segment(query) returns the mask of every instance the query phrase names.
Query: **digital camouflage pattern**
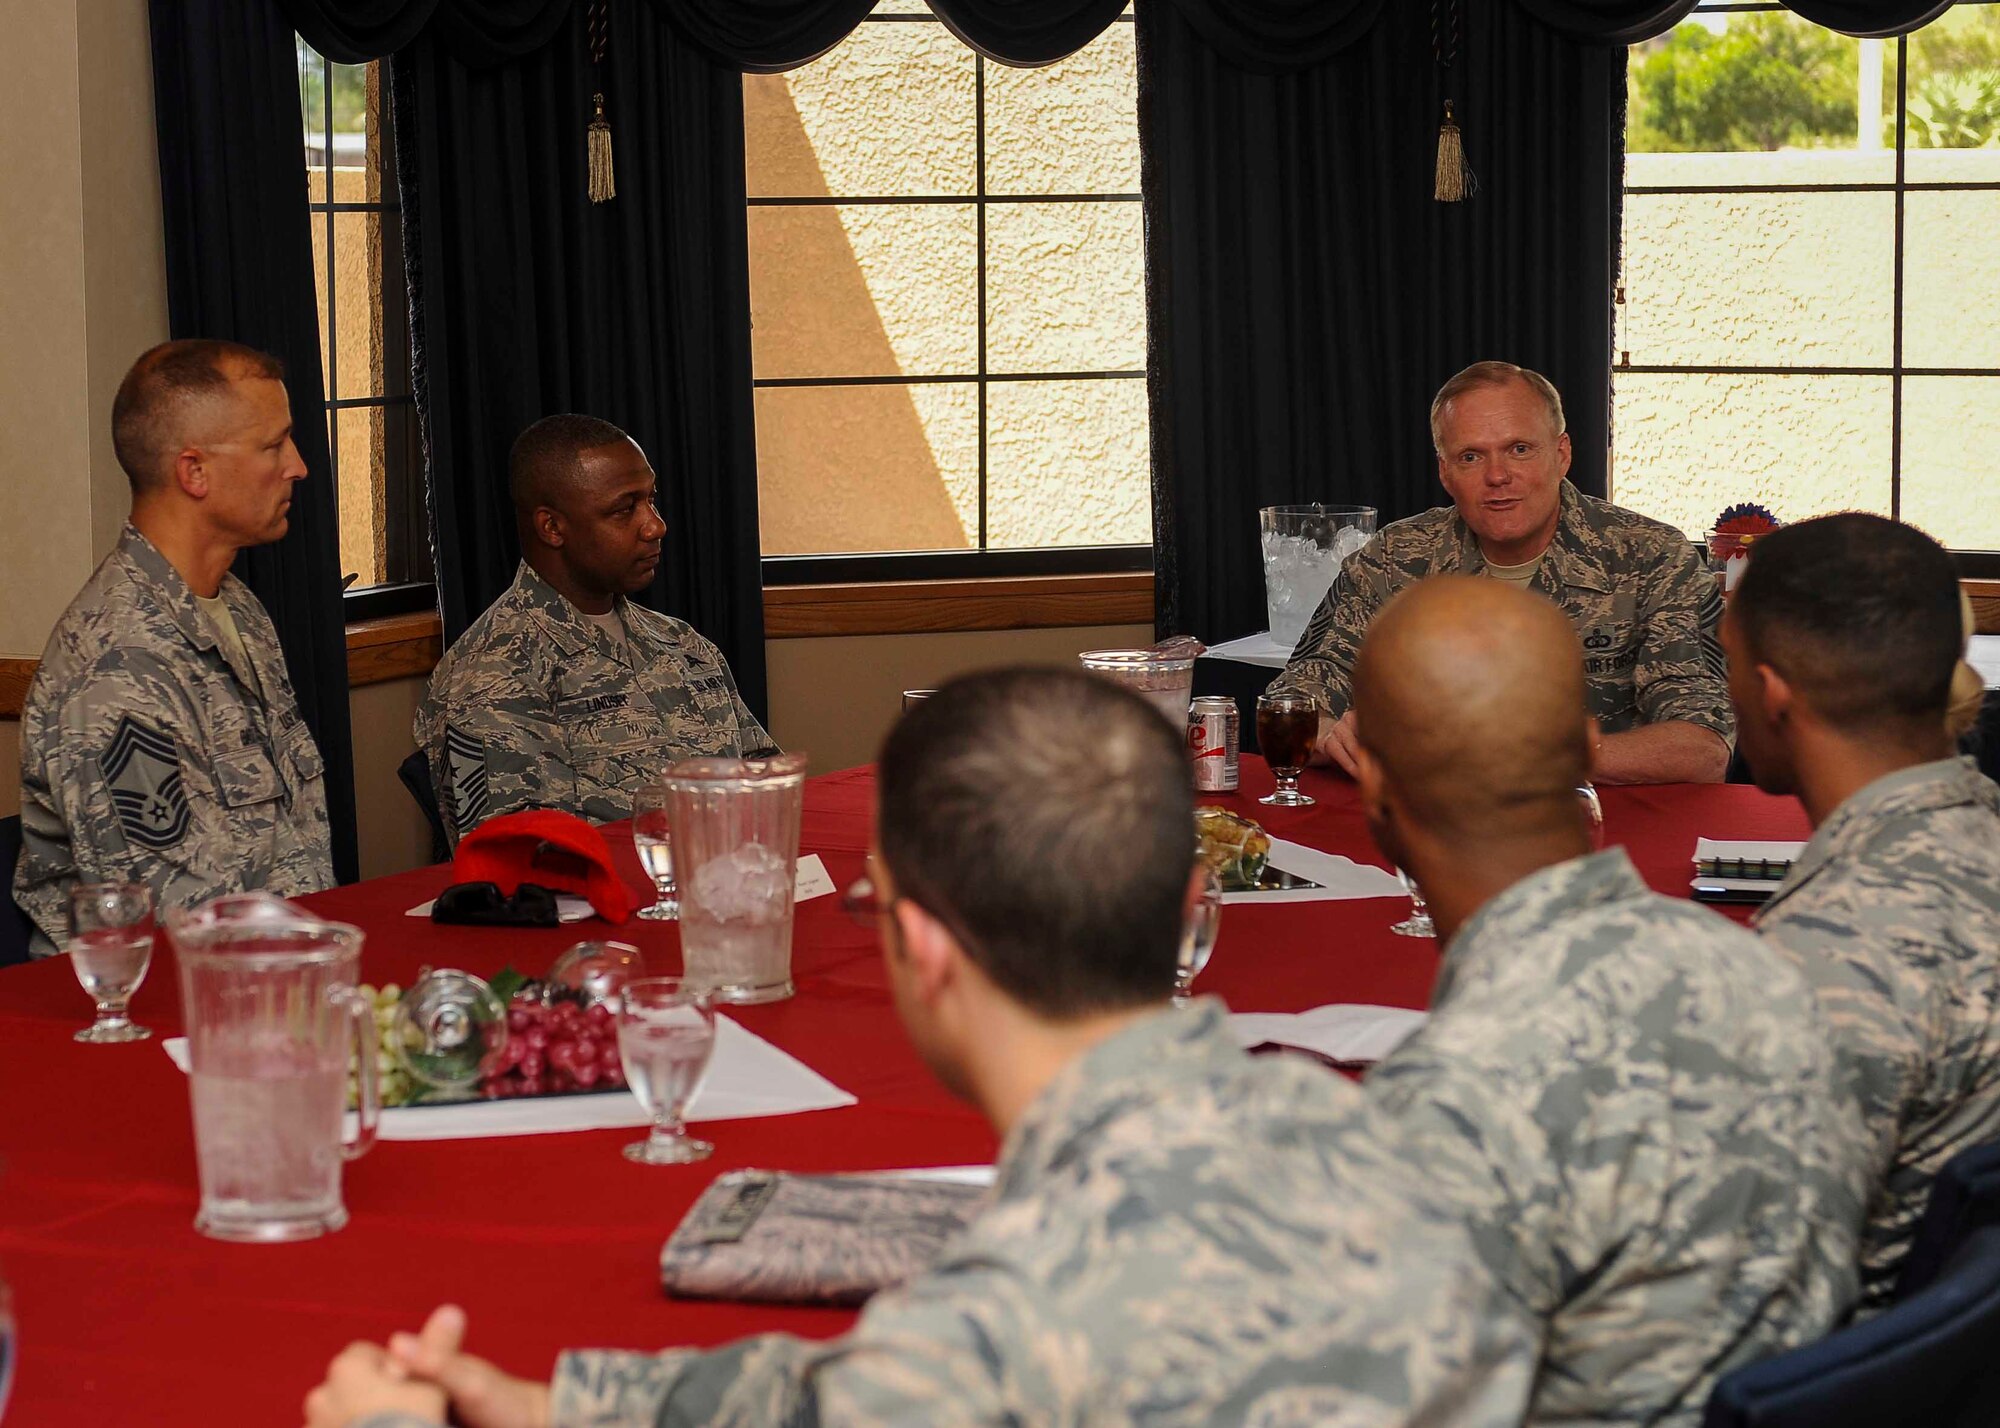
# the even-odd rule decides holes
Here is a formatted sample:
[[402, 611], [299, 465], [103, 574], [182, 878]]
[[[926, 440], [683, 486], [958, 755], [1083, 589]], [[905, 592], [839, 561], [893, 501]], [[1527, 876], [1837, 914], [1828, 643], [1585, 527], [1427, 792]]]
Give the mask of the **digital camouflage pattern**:
[[1840, 1089], [1832, 1053], [1806, 984], [1775, 949], [1699, 906], [1650, 893], [1620, 849], [1544, 868], [1489, 900], [1448, 946], [1429, 1022], [1368, 1075], [1366, 1093], [1397, 1124], [1409, 1161], [1423, 1170], [1425, 1195], [1464, 1219], [1490, 1272], [1542, 1327], [1541, 1359], [1529, 1423], [1694, 1425], [1719, 1374], [1827, 1332], [1852, 1307], [1867, 1158], [1857, 1111]]
[[[1548, 597], [1569, 615], [1583, 644], [1588, 710], [1608, 734], [1648, 724], [1679, 720], [1712, 730], [1733, 744], [1735, 728], [1718, 631], [1722, 602], [1713, 578], [1679, 530], [1582, 494], [1563, 481], [1557, 530], [1528, 587]], [[1390, 524], [1346, 561], [1297, 644], [1286, 669], [1270, 688], [1308, 693], [1331, 716], [1345, 714], [1352, 701], [1352, 667], [1369, 624], [1392, 596], [1411, 584], [1440, 574], [1478, 575], [1488, 568], [1476, 537], [1451, 505]]]
[[1880, 1306], [1888, 1298], [1937, 1174], [1956, 1153], [2000, 1136], [2000, 790], [1968, 759], [1949, 759], [1908, 768], [1873, 782], [1843, 803], [1816, 832], [1776, 894], [1754, 919], [1757, 930], [1792, 956], [1812, 985], [1874, 1142], [1878, 1177], [1862, 1244], [1863, 1303]]
[[291, 897], [333, 886], [329, 826], [320, 754], [300, 714], [273, 624], [257, 598], [231, 574], [219, 588], [240, 633], [249, 668], [236, 664], [180, 574], [145, 537], [129, 525], [57, 623], [30, 688], [22, 718], [22, 851], [14, 881], [15, 898], [41, 931], [34, 950], [51, 954], [66, 933], [68, 890], [78, 882], [133, 881], [149, 884], [162, 913], [221, 894], [260, 889]]
[[417, 748], [425, 750], [450, 841], [490, 816], [533, 808], [558, 809], [600, 822], [629, 816], [633, 794], [675, 760], [704, 755], [736, 757], [773, 754], [777, 747], [741, 700], [721, 652], [685, 623], [619, 597], [614, 606], [627, 638], [619, 642], [581, 613], [523, 562], [511, 587], [455, 642], [434, 671], [412, 727]]
[[1462, 1428], [1519, 1423], [1533, 1362], [1526, 1323], [1503, 1304], [1456, 1227], [1411, 1208], [1406, 1169], [1376, 1131], [1357, 1088], [1298, 1058], [1246, 1057], [1216, 1002], [1143, 1019], [1071, 1063], [1028, 1111], [1003, 1146], [993, 1200], [926, 1275], [871, 1300], [851, 1333], [826, 1343], [768, 1334], [706, 1352], [563, 1354], [552, 1387], [555, 1424], [828, 1428], [832, 1425], [1263, 1425], [1267, 1428], [1433, 1424]]

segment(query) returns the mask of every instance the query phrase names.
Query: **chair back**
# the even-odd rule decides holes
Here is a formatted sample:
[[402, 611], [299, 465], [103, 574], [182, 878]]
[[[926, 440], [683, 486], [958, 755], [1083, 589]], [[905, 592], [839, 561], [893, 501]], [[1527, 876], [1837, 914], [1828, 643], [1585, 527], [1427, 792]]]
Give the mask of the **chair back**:
[[16, 815], [0, 818], [0, 968], [30, 960], [30, 948], [34, 931], [32, 921], [15, 903], [12, 893], [13, 879], [22, 846], [21, 818]]
[[1904, 1299], [1932, 1282], [1963, 1241], [1977, 1230], [2000, 1223], [2000, 1139], [1961, 1152], [1946, 1164], [1933, 1186], [1929, 1200], [1898, 1275], [1894, 1297]]
[[423, 812], [432, 834], [431, 860], [434, 864], [446, 861], [452, 856], [427, 757], [423, 750], [416, 750], [398, 765], [398, 777]]
[[2000, 1229], [1986, 1227], [1969, 1236], [1930, 1285], [1871, 1319], [1727, 1375], [1717, 1385], [1707, 1405], [1702, 1428], [1874, 1428], [1905, 1424], [1936, 1428], [1993, 1428], [2000, 1418]]

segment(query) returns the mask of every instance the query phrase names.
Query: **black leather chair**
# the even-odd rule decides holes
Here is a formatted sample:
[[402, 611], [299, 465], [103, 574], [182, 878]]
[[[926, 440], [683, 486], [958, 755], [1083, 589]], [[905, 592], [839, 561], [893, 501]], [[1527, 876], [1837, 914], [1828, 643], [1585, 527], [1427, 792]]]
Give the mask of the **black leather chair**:
[[29, 951], [34, 929], [31, 920], [15, 903], [12, 896], [13, 877], [22, 846], [21, 818], [17, 815], [0, 819], [0, 968], [30, 960]]
[[1898, 1299], [1910, 1296], [1932, 1282], [1964, 1241], [1980, 1229], [2000, 1225], [2000, 1140], [1962, 1151], [1945, 1165], [1939, 1174], [1900, 1271], [1895, 1292]]
[[432, 840], [431, 856], [434, 863], [450, 860], [451, 852], [426, 755], [420, 750], [414, 752], [399, 764], [397, 772], [400, 780], [422, 810], [431, 830]]
[[1921, 1425], [1925, 1428], [1991, 1428], [2000, 1422], [2000, 1311], [2000, 1228], [1985, 1228], [1969, 1237], [1932, 1283], [1873, 1318], [1810, 1344], [1733, 1372], [1719, 1381], [1706, 1407], [1702, 1428], [1883, 1428], [1887, 1425]]

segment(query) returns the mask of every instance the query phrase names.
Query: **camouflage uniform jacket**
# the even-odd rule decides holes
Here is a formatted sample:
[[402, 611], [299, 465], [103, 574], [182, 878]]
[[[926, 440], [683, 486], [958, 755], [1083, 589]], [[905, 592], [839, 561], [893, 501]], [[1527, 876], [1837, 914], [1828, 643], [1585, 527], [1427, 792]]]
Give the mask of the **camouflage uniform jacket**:
[[705, 1352], [567, 1352], [557, 1362], [551, 1419], [560, 1428], [642, 1425], [820, 1428], [830, 1425], [1266, 1425], [1271, 1428], [1518, 1424], [1533, 1364], [1526, 1321], [1506, 1309], [1457, 1228], [1412, 1210], [1402, 1173], [1355, 1087], [1297, 1059], [1245, 1057], [1216, 1002], [1160, 1013], [1138, 1021], [1071, 1062], [1028, 1110], [1002, 1147], [993, 1199], [926, 1275], [873, 1298], [851, 1333], [823, 1343], [770, 1334]]
[[1491, 1271], [1544, 1330], [1529, 1423], [1695, 1425], [1716, 1376], [1837, 1325], [1858, 1294], [1855, 1257], [1868, 1169], [1858, 1112], [1845, 1094], [1809, 989], [1779, 953], [1701, 907], [1648, 892], [1621, 849], [1544, 868], [1489, 900], [1449, 945], [1428, 1024], [1367, 1077], [1368, 1094], [1397, 1126], [1436, 1203], [1458, 1208]]
[[255, 596], [231, 574], [219, 588], [238, 629], [252, 668], [233, 666], [183, 578], [146, 538], [130, 525], [56, 624], [28, 695], [22, 718], [22, 852], [15, 876], [15, 897], [50, 942], [36, 941], [39, 953], [52, 951], [66, 929], [68, 891], [77, 882], [116, 880], [148, 883], [163, 911], [229, 892], [262, 889], [289, 896], [321, 890], [334, 884], [321, 756], [301, 716], [271, 619]]
[[1880, 1174], [1862, 1246], [1863, 1294], [1871, 1305], [1887, 1299], [1936, 1174], [1955, 1153], [2000, 1135], [2000, 790], [1967, 759], [1922, 764], [1881, 778], [1850, 797], [1818, 829], [1774, 897], [1756, 916], [1757, 931], [1792, 955], [1815, 989], [1839, 1057], [1875, 1140]]
[[[1557, 529], [1530, 586], [1559, 605], [1574, 622], [1583, 645], [1589, 711], [1608, 734], [1666, 721], [1688, 721], [1734, 742], [1734, 725], [1717, 631], [1722, 605], [1715, 583], [1679, 530], [1583, 494], [1563, 481]], [[1272, 688], [1305, 691], [1334, 717], [1345, 713], [1351, 701], [1351, 673], [1363, 636], [1374, 617], [1400, 589], [1436, 574], [1481, 574], [1487, 565], [1477, 539], [1454, 507], [1446, 506], [1391, 524], [1345, 562]]]
[[628, 816], [633, 794], [672, 761], [701, 755], [744, 756], [775, 751], [775, 744], [741, 700], [722, 654], [687, 624], [620, 597], [613, 604], [628, 637], [622, 643], [611, 638], [522, 562], [513, 585], [455, 642], [434, 671], [412, 727], [416, 746], [425, 751], [451, 841], [487, 817], [530, 808], [554, 808], [601, 822]]

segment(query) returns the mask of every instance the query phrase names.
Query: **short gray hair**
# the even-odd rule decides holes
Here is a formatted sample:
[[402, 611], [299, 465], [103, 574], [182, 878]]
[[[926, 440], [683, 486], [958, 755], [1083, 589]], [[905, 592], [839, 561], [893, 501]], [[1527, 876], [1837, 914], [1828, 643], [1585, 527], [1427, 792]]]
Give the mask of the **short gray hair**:
[[1504, 361], [1488, 360], [1473, 363], [1454, 375], [1439, 389], [1430, 407], [1429, 419], [1434, 449], [1438, 455], [1444, 456], [1441, 429], [1444, 411], [1447, 405], [1470, 390], [1482, 387], [1502, 386], [1517, 381], [1526, 383], [1544, 403], [1556, 434], [1561, 436], [1567, 429], [1559, 392], [1548, 379], [1535, 371]]

